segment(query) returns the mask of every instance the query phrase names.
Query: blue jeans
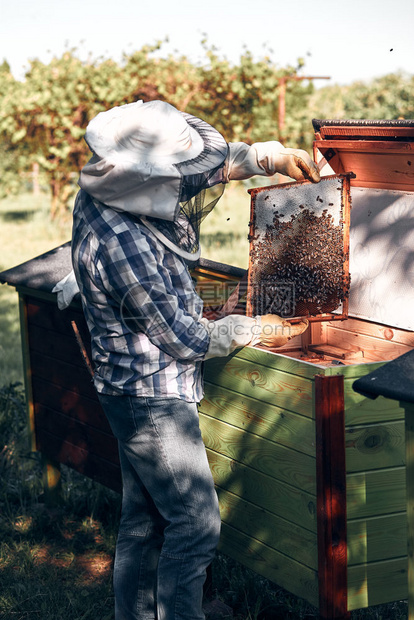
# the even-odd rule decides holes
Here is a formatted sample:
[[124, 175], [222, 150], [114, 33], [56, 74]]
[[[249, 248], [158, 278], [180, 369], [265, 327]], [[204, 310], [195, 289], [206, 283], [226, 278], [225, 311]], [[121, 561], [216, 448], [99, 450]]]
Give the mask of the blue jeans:
[[199, 427], [197, 405], [177, 399], [98, 395], [118, 442], [123, 482], [122, 513], [116, 549], [114, 572], [115, 620], [202, 620], [204, 616], [202, 609], [202, 596], [207, 567], [213, 558], [220, 534], [220, 518], [216, 493]]

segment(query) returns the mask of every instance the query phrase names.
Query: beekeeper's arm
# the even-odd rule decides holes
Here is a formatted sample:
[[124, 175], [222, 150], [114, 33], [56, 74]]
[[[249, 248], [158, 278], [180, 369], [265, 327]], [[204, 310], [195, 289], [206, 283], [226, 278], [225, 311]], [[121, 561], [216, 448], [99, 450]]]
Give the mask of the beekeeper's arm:
[[244, 180], [256, 175], [269, 176], [279, 173], [299, 181], [308, 180], [316, 183], [320, 181], [320, 176], [317, 166], [306, 151], [298, 149], [285, 148], [278, 141], [258, 142], [250, 146], [241, 142], [229, 143], [229, 151], [224, 170], [223, 183], [232, 180]]
[[302, 334], [308, 327], [309, 323], [306, 319], [294, 324], [274, 314], [268, 314], [263, 316], [251, 317], [236, 315], [229, 315], [221, 319], [213, 321], [203, 318], [199, 321], [205, 326], [209, 335], [209, 344], [207, 352], [204, 357], [205, 360], [215, 357], [222, 357], [228, 355], [238, 348], [248, 345], [261, 344], [270, 348], [277, 348], [284, 345], [295, 336]]

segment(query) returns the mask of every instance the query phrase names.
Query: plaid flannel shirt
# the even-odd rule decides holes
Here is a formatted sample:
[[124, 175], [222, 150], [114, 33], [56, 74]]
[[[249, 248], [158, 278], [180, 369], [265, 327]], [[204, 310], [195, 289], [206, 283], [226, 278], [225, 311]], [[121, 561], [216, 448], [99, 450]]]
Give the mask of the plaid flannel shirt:
[[92, 353], [95, 370], [94, 380], [97, 391], [105, 394], [171, 398], [175, 397], [191, 402], [199, 402], [203, 395], [201, 364], [209, 344], [208, 331], [199, 321], [202, 315], [202, 301], [196, 293], [188, 268], [181, 258], [167, 249], [137, 218], [108, 208], [80, 190], [75, 203], [72, 248], [72, 261], [80, 291], [85, 315], [91, 335]]

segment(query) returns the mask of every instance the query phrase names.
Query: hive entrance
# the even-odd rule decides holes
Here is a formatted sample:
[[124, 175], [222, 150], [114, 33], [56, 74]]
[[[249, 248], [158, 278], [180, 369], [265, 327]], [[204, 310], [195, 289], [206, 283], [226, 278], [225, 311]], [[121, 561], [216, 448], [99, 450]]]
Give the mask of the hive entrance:
[[250, 232], [250, 257], [249, 264], [248, 315], [273, 313], [286, 317], [304, 316], [318, 318], [339, 310], [332, 318], [343, 318], [346, 314], [349, 291], [349, 216], [350, 204], [349, 175], [337, 175], [323, 178], [319, 184], [293, 183], [251, 190], [252, 200]]

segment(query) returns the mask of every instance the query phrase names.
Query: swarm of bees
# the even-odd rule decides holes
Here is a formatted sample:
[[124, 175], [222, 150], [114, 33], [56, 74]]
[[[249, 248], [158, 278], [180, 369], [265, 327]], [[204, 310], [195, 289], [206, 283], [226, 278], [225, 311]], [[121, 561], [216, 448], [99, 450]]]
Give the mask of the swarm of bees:
[[[267, 215], [256, 218], [254, 232], [250, 247], [250, 259], [251, 281], [255, 284], [251, 288], [251, 305], [253, 314], [277, 313], [282, 316], [312, 316], [331, 312], [337, 309], [349, 293], [349, 276], [344, 269], [345, 250], [344, 246], [343, 205], [339, 194], [330, 195], [331, 203], [313, 191], [307, 199], [295, 203], [290, 199], [283, 205], [266, 202], [270, 196], [263, 196], [261, 205], [267, 211]], [[303, 187], [298, 197], [303, 198]]]

